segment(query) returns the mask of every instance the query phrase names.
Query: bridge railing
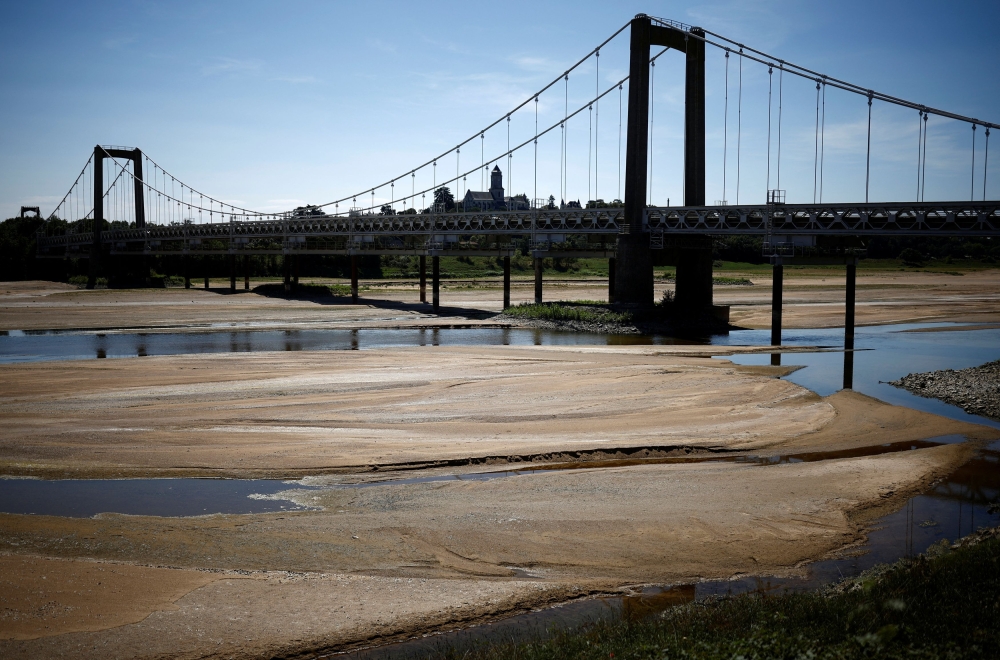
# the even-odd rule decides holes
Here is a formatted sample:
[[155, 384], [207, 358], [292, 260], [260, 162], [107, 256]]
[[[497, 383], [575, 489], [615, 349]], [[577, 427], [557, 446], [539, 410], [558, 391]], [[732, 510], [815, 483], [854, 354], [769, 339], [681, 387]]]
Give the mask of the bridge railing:
[[[147, 225], [143, 228], [118, 228], [105, 231], [102, 238], [115, 251], [134, 251], [140, 243], [145, 252], [168, 253], [187, 251], [284, 253], [296, 251], [329, 251], [482, 249], [479, 242], [470, 248], [470, 237], [490, 238], [519, 237], [532, 247], [557, 244], [587, 250], [587, 242], [599, 235], [614, 244], [624, 224], [623, 208], [595, 209], [539, 209], [524, 211], [425, 214], [411, 215], [317, 216], [298, 218], [277, 218], [202, 224]], [[978, 202], [877, 203], [865, 204], [803, 204], [679, 207], [650, 207], [644, 211], [643, 231], [649, 233], [652, 248], [663, 247], [663, 237], [673, 234], [737, 235], [813, 236], [828, 235], [862, 236], [877, 235], [1000, 236], [1000, 201]], [[41, 256], [60, 256], [54, 252], [82, 251], [93, 242], [92, 232], [37, 237]]]

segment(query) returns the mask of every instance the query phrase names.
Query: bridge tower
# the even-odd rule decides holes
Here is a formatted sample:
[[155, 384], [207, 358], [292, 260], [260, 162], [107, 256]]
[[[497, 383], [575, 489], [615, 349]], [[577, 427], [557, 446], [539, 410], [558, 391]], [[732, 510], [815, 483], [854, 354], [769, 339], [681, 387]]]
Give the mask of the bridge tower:
[[[650, 17], [640, 13], [631, 22], [629, 98], [627, 126], [625, 208], [626, 233], [619, 236], [614, 295], [616, 302], [645, 306], [653, 303], [653, 267], [648, 234], [643, 232], [642, 220], [648, 193], [647, 186], [650, 49], [652, 45], [664, 46], [686, 54], [684, 167], [685, 171], [684, 206], [701, 206], [705, 205], [705, 44], [699, 37], [705, 37], [701, 28], [690, 28], [689, 33], [677, 28], [652, 24]], [[692, 236], [679, 240], [676, 285], [676, 305], [687, 308], [702, 308], [712, 306], [712, 247], [710, 237]]]
[[134, 213], [136, 228], [145, 228], [143, 184], [142, 153], [140, 149], [125, 149], [96, 145], [94, 150], [93, 165], [94, 223], [87, 288], [92, 290], [96, 283], [96, 278], [100, 272], [103, 247], [102, 242], [102, 233], [104, 221], [104, 201], [103, 158], [110, 157], [132, 160], [134, 177]]

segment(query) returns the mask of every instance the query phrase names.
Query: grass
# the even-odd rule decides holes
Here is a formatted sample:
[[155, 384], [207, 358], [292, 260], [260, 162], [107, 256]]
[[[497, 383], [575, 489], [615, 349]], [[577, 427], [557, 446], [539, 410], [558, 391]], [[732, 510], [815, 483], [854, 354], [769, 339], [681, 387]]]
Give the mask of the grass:
[[539, 304], [525, 303], [504, 309], [504, 314], [512, 317], [526, 319], [540, 319], [554, 321], [574, 321], [598, 323], [628, 324], [632, 322], [632, 315], [627, 312], [615, 312], [594, 301], [582, 301], [571, 303], [545, 303]]
[[1000, 539], [995, 537], [975, 545], [948, 550], [947, 545], [937, 546], [938, 556], [904, 560], [892, 566], [875, 569], [837, 589], [823, 592], [746, 595], [679, 606], [639, 620], [623, 617], [602, 620], [577, 629], [557, 631], [528, 641], [483, 643], [470, 649], [447, 648], [431, 657], [477, 660], [509, 659], [518, 660], [698, 658], [703, 659], [797, 658], [850, 660], [863, 658], [952, 659], [1000, 657]]
[[260, 284], [254, 288], [254, 292], [263, 295], [277, 297], [293, 297], [320, 298], [330, 296], [338, 296], [342, 297], [351, 295], [351, 286], [343, 284], [329, 284], [301, 283], [291, 291], [286, 293], [282, 282]]

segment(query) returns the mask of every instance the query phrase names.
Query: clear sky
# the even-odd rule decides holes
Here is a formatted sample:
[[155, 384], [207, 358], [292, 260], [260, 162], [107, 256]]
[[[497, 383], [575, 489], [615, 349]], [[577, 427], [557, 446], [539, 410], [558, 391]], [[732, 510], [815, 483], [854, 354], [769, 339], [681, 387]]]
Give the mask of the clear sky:
[[[136, 146], [187, 183], [230, 202], [269, 212], [330, 201], [398, 176], [466, 138], [513, 108], [640, 12], [699, 25], [789, 61], [900, 97], [1000, 124], [1000, 49], [996, 48], [1000, 2], [771, 1], [467, 2], [160, 2], [154, 1], [58, 2], [3, 2], [0, 16], [0, 218], [15, 215], [20, 205], [40, 205], [46, 216], [69, 187], [96, 143]], [[824, 196], [829, 201], [863, 200], [867, 111], [864, 99], [830, 90], [826, 106]], [[590, 111], [569, 122], [566, 198], [587, 201], [589, 183], [604, 200], [619, 196], [617, 90], [599, 105], [597, 140], [589, 142]], [[652, 202], [680, 202], [684, 58], [668, 52], [657, 67], [654, 100]], [[873, 110], [872, 200], [913, 199], [916, 193], [917, 112], [876, 105]], [[781, 187], [788, 190], [789, 201], [812, 202], [815, 125], [814, 83], [784, 77]], [[708, 49], [708, 202], [723, 198], [723, 140], [727, 143], [725, 199], [735, 202], [737, 111], [737, 62], [730, 60], [728, 116], [725, 111], [725, 59], [721, 51]], [[740, 141], [740, 201], [762, 201], [767, 185], [767, 69], [745, 62]], [[968, 126], [931, 117], [928, 141], [927, 199], [969, 199], [972, 133]], [[627, 74], [627, 31], [601, 53], [599, 73], [590, 61], [570, 76], [569, 109]], [[558, 130], [539, 141], [537, 196], [560, 195], [561, 136]], [[507, 191], [535, 195], [533, 150], [524, 150], [514, 160]], [[558, 121], [566, 102], [561, 84], [539, 100], [539, 125]], [[987, 195], [1000, 198], [1000, 135], [994, 135]], [[534, 107], [511, 120], [512, 142], [533, 134]], [[487, 159], [506, 150], [506, 125], [482, 140]], [[983, 130], [977, 131], [976, 199], [982, 196]], [[777, 102], [773, 95], [771, 185], [775, 188]], [[455, 154], [439, 162], [437, 182], [455, 174]], [[462, 151], [462, 170], [480, 162], [478, 143]], [[431, 185], [431, 169], [418, 175], [417, 189]], [[478, 175], [458, 188], [480, 189]], [[410, 186], [400, 183], [394, 197], [408, 194]], [[392, 193], [386, 188], [375, 199], [387, 201]]]

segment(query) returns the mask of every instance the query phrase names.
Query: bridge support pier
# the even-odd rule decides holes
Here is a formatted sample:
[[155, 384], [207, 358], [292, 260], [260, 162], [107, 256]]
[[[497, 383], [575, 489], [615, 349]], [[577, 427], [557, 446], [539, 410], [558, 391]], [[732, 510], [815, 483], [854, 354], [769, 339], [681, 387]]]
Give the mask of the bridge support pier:
[[506, 255], [503, 259], [503, 309], [510, 307], [510, 284], [511, 280], [510, 275], [510, 257]]
[[701, 310], [711, 308], [713, 304], [712, 257], [712, 239], [708, 236], [691, 235], [678, 237], [675, 300], [676, 307], [685, 310]]
[[236, 289], [237, 270], [236, 261], [236, 255], [231, 254], [229, 255], [230, 277], [230, 291], [235, 293]]
[[204, 289], [207, 290], [210, 288], [210, 262], [208, 257], [203, 257], [202, 262], [205, 268], [204, 285]]
[[543, 300], [543, 259], [540, 257], [535, 257], [534, 262], [534, 296], [535, 304], [541, 304]]
[[616, 259], [613, 257], [608, 259], [609, 263], [608, 271], [609, 275], [608, 280], [608, 304], [614, 304], [615, 300], [615, 281]]
[[440, 257], [436, 256], [432, 256], [432, 307], [435, 312], [439, 311], [440, 301]]
[[[781, 346], [782, 323], [783, 287], [783, 265], [780, 261], [780, 257], [776, 260], [772, 267], [773, 276], [772, 283], [771, 346]], [[771, 364], [777, 366], [781, 363], [781, 353], [773, 353], [771, 356]]]
[[291, 288], [290, 279], [290, 264], [289, 260], [290, 258], [287, 254], [282, 257], [283, 267], [283, 278], [284, 292], [286, 293], [290, 292]]
[[426, 256], [422, 254], [419, 258], [419, 299], [421, 303], [426, 303]]
[[351, 257], [351, 289], [352, 303], [357, 305], [359, 296], [358, 273], [357, 260], [357, 256], [353, 255]]
[[299, 285], [300, 263], [300, 257], [296, 255], [293, 262], [293, 272], [292, 289], [297, 292]]
[[853, 389], [854, 353], [855, 318], [855, 297], [856, 269], [857, 259], [848, 260], [846, 268], [845, 327], [843, 389]]
[[244, 255], [243, 259], [244, 281], [244, 290], [250, 290], [250, 255]]
[[184, 278], [184, 283], [185, 289], [191, 289], [191, 282], [189, 264], [189, 258], [186, 254], [182, 258], [182, 263]]
[[[653, 24], [648, 16], [640, 14], [631, 23], [629, 98], [623, 233], [619, 235], [614, 300], [620, 304], [646, 306], [653, 305], [653, 272], [649, 236], [643, 225], [644, 210], [649, 201], [647, 186], [650, 68], [650, 47], [654, 44], [685, 53], [684, 204], [688, 206], [705, 206], [705, 43], [699, 39], [706, 34], [699, 28], [691, 28], [690, 34], [674, 27]], [[712, 306], [711, 241], [707, 237], [693, 236], [682, 241], [677, 267], [676, 305], [680, 308], [706, 309]]]

